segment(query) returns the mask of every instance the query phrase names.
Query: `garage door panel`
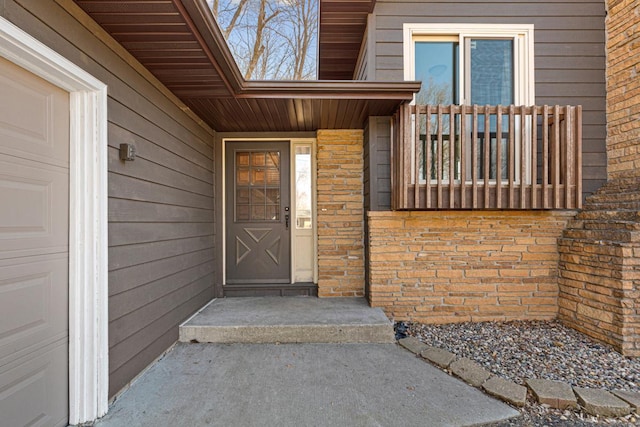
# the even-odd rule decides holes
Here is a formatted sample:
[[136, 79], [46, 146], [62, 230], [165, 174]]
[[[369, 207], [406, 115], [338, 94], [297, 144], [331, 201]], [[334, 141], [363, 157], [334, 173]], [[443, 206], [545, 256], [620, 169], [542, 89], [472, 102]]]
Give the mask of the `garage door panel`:
[[0, 58], [0, 426], [65, 425], [68, 419], [69, 343], [68, 333], [69, 233], [69, 94], [4, 59]]
[[0, 97], [13, 101], [0, 103], [0, 138], [4, 141], [0, 146], [0, 152], [39, 161], [50, 164], [67, 167], [69, 163], [68, 139], [69, 129], [69, 97], [68, 93], [31, 74], [27, 74], [20, 68], [0, 57], [0, 66], [4, 66], [0, 75]]
[[68, 224], [68, 174], [65, 170], [51, 166], [43, 166], [38, 163], [0, 154], [0, 199], [7, 203], [0, 203], [0, 259], [12, 257], [29, 255], [29, 253], [14, 253], [18, 251], [35, 250], [39, 253], [52, 251], [66, 251], [68, 246], [68, 234], [66, 225]]
[[67, 365], [68, 355], [67, 342], [60, 344], [37, 356], [22, 360], [20, 365], [0, 368], [0, 425], [7, 426], [67, 426], [68, 369]]
[[0, 325], [0, 368], [11, 361], [58, 341], [65, 340], [68, 335], [68, 258], [66, 254], [52, 256], [20, 259], [18, 264], [15, 260], [7, 261], [0, 261], [0, 312], [4, 318]]

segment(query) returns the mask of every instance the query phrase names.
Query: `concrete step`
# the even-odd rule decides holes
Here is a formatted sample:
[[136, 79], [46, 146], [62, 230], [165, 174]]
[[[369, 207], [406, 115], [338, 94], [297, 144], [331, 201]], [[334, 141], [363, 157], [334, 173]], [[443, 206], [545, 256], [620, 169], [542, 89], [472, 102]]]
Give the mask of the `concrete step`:
[[392, 324], [380, 308], [371, 308], [364, 298], [333, 298], [321, 299], [313, 297], [248, 297], [246, 298], [225, 298], [213, 300], [199, 312], [180, 326], [179, 339], [182, 342], [215, 343], [392, 343], [395, 339]]

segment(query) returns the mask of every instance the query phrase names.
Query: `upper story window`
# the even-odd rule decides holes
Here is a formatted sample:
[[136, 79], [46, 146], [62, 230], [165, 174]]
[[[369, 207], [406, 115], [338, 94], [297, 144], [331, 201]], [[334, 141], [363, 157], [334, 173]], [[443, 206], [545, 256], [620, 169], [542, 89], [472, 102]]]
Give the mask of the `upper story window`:
[[[485, 106], [534, 105], [533, 48], [533, 26], [520, 24], [514, 25], [486, 24], [404, 24], [404, 35], [405, 79], [422, 81], [422, 86], [414, 101], [420, 105], [476, 105]], [[420, 182], [440, 179], [446, 181], [451, 179], [460, 180], [464, 170], [471, 176], [473, 162], [468, 155], [465, 160], [461, 153], [466, 150], [469, 154], [472, 150], [470, 136], [460, 134], [463, 127], [458, 116], [451, 118], [446, 114], [440, 122], [435, 116], [431, 118], [430, 126], [426, 127], [426, 121], [419, 122], [421, 146], [413, 147], [420, 159]], [[530, 164], [520, 164], [522, 150], [529, 151], [530, 147], [520, 144], [522, 131], [527, 135], [530, 131], [529, 126], [519, 117], [514, 123], [515, 146], [509, 145], [509, 122], [492, 114], [486, 118], [480, 114], [476, 123], [466, 123], [466, 128], [471, 129], [474, 125], [481, 136], [478, 143], [475, 168], [478, 177], [488, 178], [493, 181], [506, 179], [510, 173], [517, 178], [522, 167], [529, 169]], [[488, 164], [488, 174], [484, 173]], [[426, 135], [427, 127], [430, 134]], [[439, 133], [441, 140], [438, 144]]]
[[533, 38], [533, 25], [473, 24], [404, 24], [404, 38], [405, 80], [418, 80], [423, 82], [421, 90], [416, 96], [417, 104], [516, 105], [532, 105], [534, 101]]

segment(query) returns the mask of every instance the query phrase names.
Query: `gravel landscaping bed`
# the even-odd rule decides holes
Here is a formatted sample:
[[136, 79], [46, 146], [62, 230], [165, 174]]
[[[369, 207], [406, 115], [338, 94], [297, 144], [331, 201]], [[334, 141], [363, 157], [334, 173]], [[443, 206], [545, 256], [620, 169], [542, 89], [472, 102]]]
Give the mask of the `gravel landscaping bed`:
[[[640, 358], [626, 358], [608, 346], [596, 342], [582, 334], [555, 321], [513, 321], [430, 325], [407, 322], [398, 323], [395, 328], [399, 334], [405, 333], [418, 339], [426, 344], [447, 350], [459, 357], [466, 357], [475, 361], [487, 370], [505, 379], [524, 385], [526, 379], [546, 379], [560, 381], [579, 387], [614, 390], [640, 391]], [[535, 404], [529, 402], [522, 410], [523, 416], [518, 420], [504, 423], [499, 426], [574, 426], [585, 426], [594, 424], [617, 425], [640, 425], [638, 414], [616, 419], [606, 419], [593, 417], [580, 411], [562, 411]]]

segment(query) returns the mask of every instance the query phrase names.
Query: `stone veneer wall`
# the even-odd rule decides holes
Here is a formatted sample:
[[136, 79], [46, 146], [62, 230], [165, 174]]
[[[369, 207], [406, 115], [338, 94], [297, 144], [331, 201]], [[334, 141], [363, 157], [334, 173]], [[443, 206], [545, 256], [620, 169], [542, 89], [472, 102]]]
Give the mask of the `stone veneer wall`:
[[382, 307], [389, 316], [396, 320], [411, 320], [429, 323], [525, 319], [551, 319], [556, 317], [558, 309], [558, 288], [557, 284], [558, 258], [557, 240], [568, 222], [576, 213], [572, 211], [452, 211], [398, 212], [368, 212], [370, 246], [369, 267], [369, 298], [371, 306]]
[[607, 169], [609, 180], [617, 177], [640, 176], [640, 17], [640, 3], [636, 0], [607, 0], [608, 13], [606, 22], [607, 34], [607, 152], [608, 167]]
[[[610, 344], [624, 355], [640, 356], [640, 191], [640, 177], [612, 180], [588, 199], [584, 209], [570, 225], [560, 240], [559, 317], [565, 324], [603, 342]], [[629, 197], [636, 200], [623, 200]]]
[[566, 231], [559, 243], [561, 254], [559, 288], [559, 318], [566, 324], [614, 347], [624, 355], [640, 357], [640, 119], [640, 10], [640, 4], [635, 0], [607, 0], [607, 131], [608, 183], [587, 199], [581, 212]]
[[363, 215], [364, 211], [363, 200], [363, 130], [318, 130], [317, 135], [317, 219], [318, 241], [318, 297], [331, 297], [364, 296], [364, 224]]

